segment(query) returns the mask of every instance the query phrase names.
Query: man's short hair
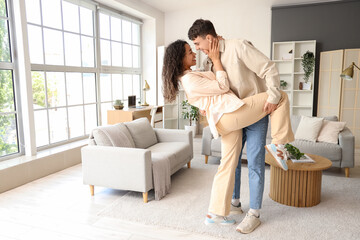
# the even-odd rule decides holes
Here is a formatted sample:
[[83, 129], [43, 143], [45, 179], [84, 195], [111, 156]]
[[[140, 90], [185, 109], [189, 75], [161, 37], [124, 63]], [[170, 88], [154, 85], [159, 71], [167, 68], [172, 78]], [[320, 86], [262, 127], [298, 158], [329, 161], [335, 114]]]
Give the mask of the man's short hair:
[[188, 32], [188, 36], [190, 40], [194, 40], [195, 39], [199, 36], [204, 37], [209, 34], [216, 38], [217, 35], [215, 29], [211, 21], [202, 19], [197, 19], [190, 28]]

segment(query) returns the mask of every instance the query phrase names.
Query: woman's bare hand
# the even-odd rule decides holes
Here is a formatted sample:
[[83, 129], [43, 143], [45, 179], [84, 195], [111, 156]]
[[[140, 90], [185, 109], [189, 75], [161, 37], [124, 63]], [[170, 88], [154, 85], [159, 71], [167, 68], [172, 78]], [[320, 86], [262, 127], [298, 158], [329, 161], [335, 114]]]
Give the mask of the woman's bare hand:
[[208, 57], [214, 62], [218, 60], [219, 61], [220, 61], [219, 44], [219, 40], [218, 38], [214, 38], [211, 40], [209, 40], [209, 50]]

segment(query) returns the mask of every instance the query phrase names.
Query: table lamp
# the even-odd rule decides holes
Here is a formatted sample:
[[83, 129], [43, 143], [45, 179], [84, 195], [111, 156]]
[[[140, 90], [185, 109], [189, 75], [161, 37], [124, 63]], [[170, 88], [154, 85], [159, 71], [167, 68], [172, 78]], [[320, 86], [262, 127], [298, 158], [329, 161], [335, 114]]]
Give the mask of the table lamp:
[[353, 79], [353, 74], [354, 66], [358, 69], [360, 70], [360, 68], [356, 65], [355, 64], [353, 61], [352, 64], [341, 73], [340, 77], [346, 80], [350, 80], [349, 81]]
[[149, 106], [149, 105], [146, 101], [146, 91], [150, 90], [150, 86], [148, 84], [146, 80], [144, 82], [143, 93], [144, 91], [144, 96], [143, 100], [144, 102], [140, 105], [145, 106]]

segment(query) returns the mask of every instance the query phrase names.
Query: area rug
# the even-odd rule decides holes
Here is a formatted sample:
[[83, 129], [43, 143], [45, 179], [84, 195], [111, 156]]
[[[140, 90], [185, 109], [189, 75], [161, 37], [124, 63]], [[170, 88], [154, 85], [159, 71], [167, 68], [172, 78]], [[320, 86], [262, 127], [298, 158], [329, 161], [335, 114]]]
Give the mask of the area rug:
[[[191, 170], [185, 167], [172, 176], [171, 193], [159, 201], [155, 201], [153, 190], [149, 194], [149, 202], [144, 205], [141, 193], [130, 192], [120, 197], [97, 215], [164, 227], [203, 234], [205, 240], [207, 235], [228, 239], [350, 239], [359, 239], [360, 233], [360, 181], [359, 177], [346, 178], [340, 173], [323, 173], [321, 203], [311, 208], [296, 208], [280, 204], [269, 198], [269, 172], [269, 167], [266, 167], [266, 179], [263, 206], [261, 210], [261, 219], [262, 223], [254, 233], [245, 235], [235, 231], [237, 224], [232, 226], [205, 226], [204, 221], [208, 206], [213, 177], [217, 170], [218, 164], [204, 164], [202, 156], [197, 155], [193, 161]], [[248, 170], [246, 164], [243, 164], [242, 171], [241, 200], [245, 213], [249, 208]], [[243, 218], [245, 214], [230, 216], [239, 223]]]

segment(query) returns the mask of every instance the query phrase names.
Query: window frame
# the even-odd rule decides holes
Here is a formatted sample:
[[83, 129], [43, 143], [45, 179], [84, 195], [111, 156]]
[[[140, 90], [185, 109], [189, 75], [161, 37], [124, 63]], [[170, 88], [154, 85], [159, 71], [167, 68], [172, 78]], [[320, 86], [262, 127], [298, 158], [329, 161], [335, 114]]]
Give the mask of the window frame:
[[[42, 0], [40, 0], [40, 25], [35, 23], [30, 22], [26, 19], [27, 26], [31, 25], [41, 28], [43, 64], [33, 63], [30, 62], [31, 72], [38, 71], [44, 73], [45, 81], [46, 81], [46, 72], [60, 72], [65, 74], [72, 72], [84, 74], [85, 73], [91, 73], [95, 74], [96, 110], [97, 126], [107, 124], [102, 122], [102, 104], [107, 103], [111, 104], [115, 100], [112, 92], [111, 95], [111, 101], [102, 102], [100, 92], [101, 94], [100, 84], [101, 78], [101, 74], [121, 74], [122, 81], [124, 74], [139, 75], [139, 88], [140, 96], [138, 96], [139, 101], [142, 96], [141, 86], [142, 72], [142, 56], [141, 49], [142, 45], [141, 38], [141, 28], [142, 22], [137, 20], [134, 18], [125, 16], [115, 10], [94, 2], [90, 2], [86, 0], [60, 0], [61, 10], [61, 20], [62, 28], [58, 29], [46, 26], [43, 23], [43, 17]], [[139, 58], [139, 68], [128, 68], [121, 66], [105, 66], [101, 65], [100, 32], [100, 12], [104, 12], [118, 18], [138, 24], [139, 28], [139, 50], [138, 54]], [[77, 34], [80, 38], [80, 50], [82, 45], [81, 36], [91, 37], [94, 41], [93, 45], [94, 55], [94, 67], [84, 67], [81, 53], [81, 66], [66, 66], [65, 44], [64, 37], [65, 33]], [[79, 32], [75, 33], [64, 29], [64, 25], [63, 2], [67, 2], [72, 3], [80, 7], [84, 7], [92, 10], [93, 24], [93, 36], [91, 36], [81, 33], [81, 17], [79, 13]], [[60, 31], [62, 35], [63, 53], [63, 65], [54, 65], [46, 64], [45, 54], [44, 29], [50, 29]], [[85, 107], [94, 103], [88, 104], [83, 101], [79, 106], [83, 106], [84, 135], [72, 138], [70, 138], [69, 127], [70, 129], [68, 110], [75, 105], [69, 105], [66, 99], [66, 105], [63, 107], [66, 108], [67, 128], [67, 139], [63, 140], [63, 141], [51, 143], [50, 138], [50, 122], [49, 111], [53, 108], [46, 105], [46, 107], [41, 109], [33, 109], [34, 113], [46, 109], [48, 129], [48, 144], [46, 145], [35, 147], [38, 151], [87, 138], [86, 130]], [[122, 88], [122, 96], [124, 96], [124, 88]], [[45, 95], [47, 99], [46, 87], [45, 89]], [[25, 40], [29, 43], [29, 39]], [[80, 14], [80, 8], [78, 8], [79, 12]], [[84, 84], [82, 88], [84, 91]]]
[[7, 17], [0, 17], [2, 19], [6, 19], [8, 22], [8, 30], [9, 46], [11, 62], [0, 62], [0, 70], [11, 70], [12, 72], [13, 91], [14, 97], [14, 111], [5, 113], [0, 112], [0, 115], [5, 115], [14, 114], [15, 118], [17, 137], [18, 152], [5, 155], [0, 157], [0, 162], [8, 159], [23, 155], [25, 154], [25, 148], [23, 126], [22, 121], [19, 120], [23, 118], [22, 117], [21, 100], [19, 80], [19, 75], [17, 67], [18, 65], [17, 59], [14, 53], [13, 49], [15, 49], [16, 43], [15, 31], [14, 18], [14, 11], [13, 2], [9, 0], [5, 0], [5, 3], [7, 11]]

